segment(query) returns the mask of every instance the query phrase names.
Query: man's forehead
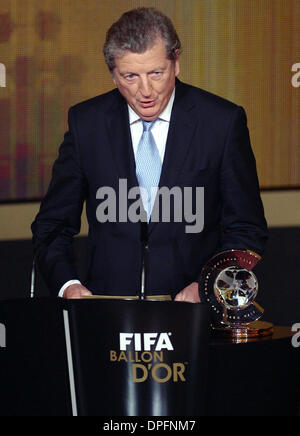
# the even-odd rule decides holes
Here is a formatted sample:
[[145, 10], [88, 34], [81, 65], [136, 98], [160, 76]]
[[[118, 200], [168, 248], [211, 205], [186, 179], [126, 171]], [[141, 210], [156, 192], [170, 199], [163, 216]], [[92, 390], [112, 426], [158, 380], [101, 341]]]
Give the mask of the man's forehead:
[[142, 65], [139, 69], [137, 64], [132, 65], [128, 65], [124, 64], [117, 67], [118, 73], [122, 76], [129, 74], [138, 73], [146, 73], [148, 74], [159, 71], [163, 71], [167, 70], [167, 65], [159, 64], [150, 66], [150, 68], [147, 68], [147, 65]]
[[165, 46], [161, 40], [157, 40], [155, 44], [150, 46], [148, 49], [141, 53], [134, 52], [129, 50], [120, 55], [115, 57], [115, 63], [119, 65], [132, 64], [142, 65], [142, 64], [160, 61], [164, 66], [169, 59], [167, 57], [167, 52]]

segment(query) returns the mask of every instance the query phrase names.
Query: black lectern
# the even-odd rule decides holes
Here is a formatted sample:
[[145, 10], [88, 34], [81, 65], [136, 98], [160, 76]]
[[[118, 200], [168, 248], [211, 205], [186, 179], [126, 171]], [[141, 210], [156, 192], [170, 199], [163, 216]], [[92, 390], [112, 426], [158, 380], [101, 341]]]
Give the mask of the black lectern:
[[209, 336], [209, 309], [206, 305], [163, 301], [94, 300], [31, 299], [11, 302], [2, 302], [0, 306], [0, 321], [5, 327], [7, 336], [5, 347], [0, 347], [0, 364], [2, 369], [0, 379], [2, 389], [0, 415], [69, 415], [92, 416], [189, 416], [206, 414], [206, 397]]

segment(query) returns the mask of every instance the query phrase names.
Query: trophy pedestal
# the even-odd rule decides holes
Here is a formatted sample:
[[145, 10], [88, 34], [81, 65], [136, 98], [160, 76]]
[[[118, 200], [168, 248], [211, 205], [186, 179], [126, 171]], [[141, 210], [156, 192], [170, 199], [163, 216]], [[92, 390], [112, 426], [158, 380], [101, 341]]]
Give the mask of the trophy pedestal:
[[237, 325], [233, 327], [229, 326], [213, 326], [212, 328], [214, 333], [238, 342], [243, 341], [248, 341], [252, 339], [262, 338], [264, 337], [268, 337], [272, 335], [274, 331], [274, 327], [272, 323], [267, 322], [263, 321], [255, 321], [248, 324]]

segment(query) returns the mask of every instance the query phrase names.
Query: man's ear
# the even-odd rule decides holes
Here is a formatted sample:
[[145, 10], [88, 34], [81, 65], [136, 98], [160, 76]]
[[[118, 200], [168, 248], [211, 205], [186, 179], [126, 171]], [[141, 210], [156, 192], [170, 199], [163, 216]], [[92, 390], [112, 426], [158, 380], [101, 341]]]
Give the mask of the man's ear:
[[180, 51], [178, 48], [175, 52], [176, 58], [175, 56], [174, 62], [174, 66], [175, 76], [177, 77], [179, 75], [180, 71], [180, 66], [179, 59]]
[[179, 59], [177, 59], [179, 58], [175, 59], [174, 63], [175, 77], [177, 77], [178, 76], [180, 72], [180, 68]]

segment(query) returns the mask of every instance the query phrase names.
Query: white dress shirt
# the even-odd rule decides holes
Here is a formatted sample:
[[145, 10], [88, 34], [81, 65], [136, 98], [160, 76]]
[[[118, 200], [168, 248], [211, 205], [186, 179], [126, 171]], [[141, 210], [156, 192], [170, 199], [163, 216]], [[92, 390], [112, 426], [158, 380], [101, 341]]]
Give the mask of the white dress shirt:
[[[174, 100], [175, 96], [175, 88], [164, 111], [162, 112], [153, 126], [151, 130], [157, 146], [162, 163], [163, 162], [165, 150], [171, 115]], [[143, 127], [141, 118], [136, 114], [132, 108], [128, 104], [129, 119], [131, 134], [134, 156], [136, 157], [137, 150], [139, 142], [141, 138], [143, 131]]]
[[[168, 133], [171, 114], [175, 96], [175, 87], [173, 92], [165, 109], [159, 116], [151, 130], [157, 146], [162, 163], [163, 162], [165, 151]], [[130, 127], [134, 156], [135, 158], [137, 151], [139, 142], [143, 133], [143, 129], [142, 120], [130, 106], [128, 105]], [[60, 290], [58, 296], [62, 297], [65, 289], [69, 286], [73, 284], [81, 284], [80, 280], [71, 280], [66, 282]]]

